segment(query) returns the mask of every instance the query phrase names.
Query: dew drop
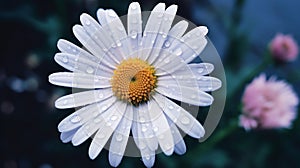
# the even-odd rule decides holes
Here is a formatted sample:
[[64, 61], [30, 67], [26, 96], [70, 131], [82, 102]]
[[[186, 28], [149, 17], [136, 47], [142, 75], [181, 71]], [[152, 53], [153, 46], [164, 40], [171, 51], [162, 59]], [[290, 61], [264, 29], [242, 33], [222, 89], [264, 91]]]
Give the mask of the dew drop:
[[101, 120], [99, 118], [95, 118], [94, 121], [95, 123], [99, 123]]
[[131, 33], [131, 37], [132, 39], [136, 39], [137, 35], [137, 31], [132, 30]]
[[155, 40], [152, 40], [151, 43], [154, 44], [155, 42]]
[[173, 109], [175, 108], [171, 105], [167, 106], [170, 108], [168, 109]]
[[148, 154], [146, 154], [145, 157], [146, 160], [150, 160], [150, 155]]
[[67, 56], [63, 56], [62, 60], [64, 63], [68, 63], [69, 59]]
[[167, 34], [163, 33], [162, 36], [164, 38], [168, 37], [167, 36]]
[[63, 105], [66, 105], [68, 102], [68, 100], [64, 100], [63, 103]]
[[198, 68], [197, 72], [200, 73], [201, 73], [205, 70], [202, 68]]
[[180, 121], [181, 123], [186, 125], [190, 123], [190, 119], [187, 117], [185, 116], [181, 118]]
[[70, 121], [73, 123], [77, 123], [81, 121], [81, 120], [80, 116], [76, 115], [75, 115], [71, 117]]
[[118, 133], [115, 138], [116, 138], [116, 140], [120, 142], [121, 140], [122, 142], [123, 136], [122, 135]]
[[131, 7], [133, 10], [137, 9], [136, 3], [135, 5], [134, 2], [131, 6]]
[[147, 131], [147, 127], [143, 126], [142, 127], [142, 132], [146, 132]]
[[140, 119], [140, 122], [145, 122], [145, 118], [143, 117], [138, 118]]
[[118, 47], [122, 46], [122, 43], [119, 41], [117, 41], [116, 44]]
[[199, 46], [197, 45], [193, 45], [192, 48], [193, 49], [195, 50], [198, 49]]
[[111, 122], [108, 122], [104, 125], [109, 126], [113, 125], [112, 124]]
[[108, 108], [105, 104], [102, 108], [103, 111], [107, 109]]
[[114, 42], [111, 46], [112, 48], [116, 48], [116, 44]]
[[104, 94], [103, 93], [99, 93], [98, 97], [100, 98], [100, 99], [104, 97]]
[[170, 61], [170, 59], [169, 58], [165, 58], [164, 61], [165, 63], [169, 63]]
[[75, 49], [72, 49], [73, 53], [77, 53], [77, 49], [73, 48]]
[[110, 9], [108, 15], [111, 17], [116, 17], [115, 13], [111, 10]]
[[182, 49], [181, 48], [177, 48], [174, 52], [175, 52], [175, 55], [180, 56], [182, 53]]
[[91, 23], [89, 20], [86, 20], [85, 23], [88, 27]]
[[152, 128], [154, 132], [157, 132], [158, 131], [158, 127], [155, 126]]
[[163, 13], [158, 13], [157, 17], [160, 18], [163, 16]]
[[95, 71], [94, 70], [93, 68], [89, 66], [86, 70], [87, 73], [91, 74]]
[[171, 46], [170, 45], [170, 42], [169, 41], [165, 41], [165, 42], [164, 46], [167, 47]]
[[115, 115], [114, 115], [112, 116], [111, 116], [110, 120], [114, 121], [119, 117]]

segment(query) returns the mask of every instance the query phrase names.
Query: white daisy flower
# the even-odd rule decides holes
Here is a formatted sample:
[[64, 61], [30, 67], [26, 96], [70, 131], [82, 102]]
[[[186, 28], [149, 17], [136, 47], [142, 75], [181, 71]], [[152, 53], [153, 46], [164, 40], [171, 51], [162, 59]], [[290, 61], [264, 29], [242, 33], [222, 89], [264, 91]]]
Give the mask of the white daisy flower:
[[135, 2], [130, 4], [127, 17], [127, 31], [116, 13], [112, 9], [107, 10], [99, 9], [97, 13], [99, 23], [87, 14], [81, 14], [80, 19], [82, 25], [74, 25], [73, 30], [74, 34], [84, 47], [83, 49], [65, 40], [59, 40], [57, 46], [61, 52], [55, 55], [55, 61], [62, 66], [73, 72], [62, 72], [54, 73], [49, 76], [50, 83], [61, 86], [85, 89], [91, 89], [61, 97], [55, 102], [55, 106], [60, 109], [82, 107], [67, 117], [58, 125], [58, 129], [61, 133], [61, 140], [66, 143], [71, 141], [74, 146], [80, 145], [90, 137], [93, 138], [88, 152], [91, 159], [95, 159], [111, 136], [109, 151], [109, 161], [112, 166], [118, 166], [124, 154], [128, 140], [131, 134], [140, 153], [145, 166], [150, 167], [154, 165], [155, 153], [159, 147], [167, 155], [171, 155], [174, 151], [179, 154], [186, 153], [186, 147], [178, 128], [192, 137], [199, 138], [203, 136], [205, 132], [203, 127], [190, 113], [173, 101], [174, 100], [198, 106], [207, 106], [212, 104], [214, 98], [208, 93], [221, 87], [221, 80], [207, 75], [215, 69], [211, 63], [191, 63], [202, 51], [206, 45], [207, 41], [205, 36], [209, 30], [204, 26], [198, 27], [184, 34], [188, 26], [188, 22], [181, 20], [171, 27], [177, 11], [177, 5], [172, 5], [165, 10], [165, 4], [161, 3], [154, 8], [150, 15], [143, 31], [142, 24], [142, 16], [140, 5]]

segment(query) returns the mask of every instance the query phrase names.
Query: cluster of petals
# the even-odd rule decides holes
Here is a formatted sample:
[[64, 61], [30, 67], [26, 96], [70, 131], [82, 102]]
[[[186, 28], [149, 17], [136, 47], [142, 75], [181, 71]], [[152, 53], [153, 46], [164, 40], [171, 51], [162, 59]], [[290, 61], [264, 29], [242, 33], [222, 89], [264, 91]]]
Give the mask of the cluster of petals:
[[[154, 164], [156, 151], [160, 148], [166, 155], [171, 155], [174, 151], [179, 154], [186, 153], [185, 143], [178, 129], [195, 138], [203, 137], [205, 131], [201, 124], [190, 113], [173, 101], [175, 100], [198, 106], [208, 106], [212, 104], [214, 98], [208, 93], [221, 87], [221, 80], [207, 75], [213, 71], [214, 67], [211, 63], [191, 63], [202, 52], [207, 43], [206, 35], [209, 30], [204, 26], [200, 26], [186, 33], [188, 22], [183, 20], [178, 22], [172, 27], [173, 20], [176, 16], [177, 6], [172, 5], [165, 9], [165, 4], [159, 3], [152, 11], [143, 30], [141, 9], [138, 3], [134, 2], [128, 7], [127, 24], [127, 29], [114, 11], [101, 9], [97, 11], [98, 22], [86, 13], [80, 16], [81, 25], [74, 25], [73, 30], [74, 34], [84, 47], [83, 49], [66, 40], [59, 40], [57, 46], [61, 52], [55, 55], [55, 61], [71, 72], [58, 72], [50, 75], [49, 80], [52, 84], [67, 87], [86, 89], [91, 89], [61, 97], [56, 101], [55, 106], [60, 109], [81, 107], [59, 123], [58, 129], [61, 133], [61, 140], [66, 143], [71, 141], [74, 146], [79, 145], [91, 137], [93, 138], [88, 152], [91, 159], [95, 159], [104, 147], [107, 142], [111, 137], [109, 149], [109, 161], [112, 166], [118, 166], [124, 154], [128, 140], [131, 134], [140, 153], [145, 166], [150, 167]], [[155, 69], [155, 76], [157, 80], [146, 102], [134, 105], [118, 98], [112, 88], [111, 80], [119, 64], [128, 59], [137, 59], [145, 62]]]
[[243, 112], [240, 118], [240, 126], [244, 127], [247, 130], [259, 128], [263, 129], [282, 128], [287, 128], [291, 127], [292, 122], [296, 117], [297, 113], [296, 113], [298, 102], [298, 98], [293, 90], [290, 85], [283, 81], [277, 80], [272, 76], [268, 81], [265, 75], [261, 74], [260, 76], [256, 78], [247, 86], [245, 90], [242, 98], [243, 108]]

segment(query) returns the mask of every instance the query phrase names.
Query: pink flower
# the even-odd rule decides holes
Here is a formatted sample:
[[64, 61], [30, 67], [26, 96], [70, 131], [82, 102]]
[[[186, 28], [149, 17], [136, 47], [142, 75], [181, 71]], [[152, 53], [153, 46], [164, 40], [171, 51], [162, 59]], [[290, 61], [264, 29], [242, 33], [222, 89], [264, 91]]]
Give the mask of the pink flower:
[[239, 117], [240, 126], [244, 127], [247, 130], [258, 128], [268, 129], [273, 128], [289, 128], [296, 117], [296, 110], [298, 103], [298, 98], [292, 89], [290, 85], [283, 81], [277, 81], [272, 77], [268, 80], [266, 80], [266, 75], [262, 74], [251, 82], [246, 88], [242, 99], [243, 105], [243, 114]]
[[273, 40], [271, 42], [270, 46], [270, 50], [272, 55], [276, 60], [283, 61], [291, 61], [295, 60], [298, 54], [298, 46], [294, 39], [289, 35], [277, 34]]

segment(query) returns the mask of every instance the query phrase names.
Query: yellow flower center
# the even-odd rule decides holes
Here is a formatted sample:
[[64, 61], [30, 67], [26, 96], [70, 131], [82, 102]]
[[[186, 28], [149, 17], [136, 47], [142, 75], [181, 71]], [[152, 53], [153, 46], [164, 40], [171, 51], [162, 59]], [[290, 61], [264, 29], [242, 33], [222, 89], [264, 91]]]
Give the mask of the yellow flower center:
[[148, 101], [151, 93], [156, 86], [157, 81], [157, 77], [155, 75], [155, 69], [146, 62], [140, 59], [136, 58], [131, 58], [121, 62], [114, 71], [114, 75], [112, 77], [111, 81], [112, 89], [116, 97], [120, 99], [131, 103], [136, 106], [144, 102]]

